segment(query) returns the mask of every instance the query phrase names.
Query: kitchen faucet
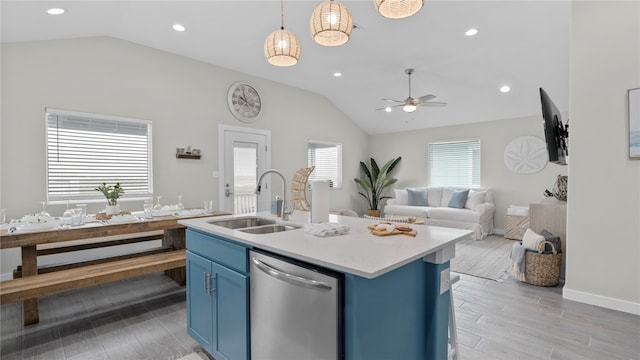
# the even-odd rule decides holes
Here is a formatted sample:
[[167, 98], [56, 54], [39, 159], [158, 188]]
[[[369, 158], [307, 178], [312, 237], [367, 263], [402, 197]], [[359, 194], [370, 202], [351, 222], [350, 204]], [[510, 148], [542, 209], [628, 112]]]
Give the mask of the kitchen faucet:
[[283, 184], [283, 204], [280, 210], [280, 215], [283, 221], [288, 221], [290, 212], [285, 210], [286, 205], [287, 203], [287, 199], [286, 180], [283, 174], [279, 171], [275, 169], [268, 169], [260, 174], [257, 182], [257, 186], [255, 192], [256, 195], [259, 195], [261, 192], [261, 183], [264, 176], [269, 173], [274, 173], [280, 176], [282, 180]]

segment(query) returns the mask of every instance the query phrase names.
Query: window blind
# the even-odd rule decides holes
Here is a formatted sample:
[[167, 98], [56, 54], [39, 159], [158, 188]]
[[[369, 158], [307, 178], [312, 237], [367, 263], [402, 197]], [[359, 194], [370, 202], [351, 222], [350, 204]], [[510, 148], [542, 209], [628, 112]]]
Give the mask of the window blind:
[[465, 141], [430, 143], [428, 146], [429, 185], [434, 186], [480, 187], [480, 140], [467, 140]]
[[119, 182], [125, 191], [123, 198], [152, 196], [152, 127], [150, 121], [66, 111], [47, 108], [46, 113], [47, 139], [46, 165], [47, 169], [47, 201], [64, 201], [104, 199], [103, 195], [93, 189], [105, 181], [109, 186]]
[[309, 175], [309, 180], [330, 180], [332, 188], [342, 188], [342, 145], [340, 144], [310, 140], [308, 144], [308, 166], [315, 166], [314, 171]]

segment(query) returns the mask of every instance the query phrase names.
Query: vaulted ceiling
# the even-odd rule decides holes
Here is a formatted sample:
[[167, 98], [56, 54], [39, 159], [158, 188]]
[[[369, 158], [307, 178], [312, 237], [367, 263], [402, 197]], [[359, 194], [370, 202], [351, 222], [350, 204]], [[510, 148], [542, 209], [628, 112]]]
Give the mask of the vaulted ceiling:
[[[311, 91], [325, 96], [369, 134], [375, 134], [528, 116], [541, 116], [538, 88], [544, 87], [561, 111], [569, 111], [569, 55], [570, 1], [556, 1], [447, 1], [427, 0], [417, 15], [401, 20], [390, 20], [377, 14], [372, 0], [341, 1], [349, 8], [356, 26], [348, 43], [339, 47], [325, 47], [315, 44], [310, 36], [309, 21], [314, 8], [322, 1], [290, 0], [284, 1], [284, 26], [299, 38], [303, 55], [295, 66], [280, 68], [267, 63], [262, 52], [266, 35], [280, 27], [280, 1], [269, 0], [253, 1], [238, 0], [230, 1], [10, 1], [4, 0], [0, 5], [2, 42], [13, 42], [98, 36], [115, 37]], [[419, 107], [414, 113], [405, 113], [399, 107], [390, 113], [376, 109], [389, 105], [382, 98], [404, 100], [409, 94], [406, 68], [414, 68], [411, 93], [414, 98], [428, 94], [437, 95], [434, 100], [448, 103], [447, 107]], [[49, 16], [45, 11], [52, 7], [65, 8], [64, 15]], [[186, 32], [176, 32], [171, 28], [176, 22], [185, 26]], [[470, 27], [479, 30], [476, 36], [464, 36]], [[499, 90], [505, 84], [512, 89], [504, 94]], [[333, 77], [334, 72], [342, 72], [342, 77]]]

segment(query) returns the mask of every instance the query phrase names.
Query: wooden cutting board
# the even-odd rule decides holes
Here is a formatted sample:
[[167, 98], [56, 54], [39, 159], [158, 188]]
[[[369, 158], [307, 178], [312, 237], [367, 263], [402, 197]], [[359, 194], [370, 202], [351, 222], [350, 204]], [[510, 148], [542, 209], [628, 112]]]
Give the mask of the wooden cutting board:
[[386, 236], [403, 234], [415, 237], [417, 235], [417, 231], [414, 229], [409, 230], [411, 231], [403, 231], [396, 229], [395, 229], [391, 232], [389, 232], [385, 230], [376, 230], [375, 228], [377, 224], [372, 224], [374, 225], [370, 225], [367, 227], [371, 230], [371, 234], [378, 236]]

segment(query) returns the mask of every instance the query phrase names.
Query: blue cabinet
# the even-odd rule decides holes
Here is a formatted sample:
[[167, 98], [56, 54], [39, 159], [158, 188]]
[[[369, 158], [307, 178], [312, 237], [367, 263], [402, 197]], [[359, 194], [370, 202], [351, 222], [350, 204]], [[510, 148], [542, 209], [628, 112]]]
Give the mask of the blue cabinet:
[[219, 360], [249, 360], [249, 330], [248, 295], [247, 248], [224, 239], [188, 229], [187, 234], [187, 331], [205, 350]]

